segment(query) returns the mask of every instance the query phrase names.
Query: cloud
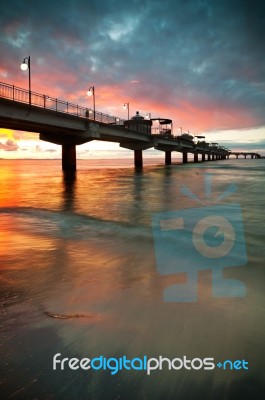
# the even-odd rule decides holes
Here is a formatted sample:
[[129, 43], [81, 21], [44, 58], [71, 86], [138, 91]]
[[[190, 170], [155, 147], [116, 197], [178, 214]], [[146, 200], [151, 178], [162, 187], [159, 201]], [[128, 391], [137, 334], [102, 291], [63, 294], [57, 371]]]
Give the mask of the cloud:
[[4, 143], [1, 143], [0, 141], [0, 150], [9, 151], [17, 151], [19, 148], [17, 144], [13, 141], [9, 139]]
[[1, 58], [0, 75], [8, 82], [27, 87], [27, 75], [18, 69], [21, 61], [30, 54], [32, 61], [32, 87], [36, 91], [86, 106], [92, 101], [86, 97], [87, 88], [94, 84], [96, 89], [96, 106], [102, 111], [125, 116], [121, 108], [122, 103], [129, 101], [132, 114], [138, 109], [156, 116], [173, 118], [175, 125], [192, 130], [212, 131], [226, 129], [257, 128], [265, 125], [265, 62], [264, 51], [265, 23], [265, 1], [231, 0], [216, 1], [208, 0], [133, 0], [129, 2], [122, 0], [105, 0], [103, 5], [100, 1], [66, 0], [62, 3], [49, 0], [42, 2], [11, 0], [6, 5], [3, 1], [0, 6], [1, 44]]
[[265, 150], [265, 139], [263, 140], [253, 141], [241, 142], [237, 144], [232, 141], [225, 141], [225, 142], [221, 144], [232, 150], [253, 151], [256, 151], [260, 153], [264, 154]]

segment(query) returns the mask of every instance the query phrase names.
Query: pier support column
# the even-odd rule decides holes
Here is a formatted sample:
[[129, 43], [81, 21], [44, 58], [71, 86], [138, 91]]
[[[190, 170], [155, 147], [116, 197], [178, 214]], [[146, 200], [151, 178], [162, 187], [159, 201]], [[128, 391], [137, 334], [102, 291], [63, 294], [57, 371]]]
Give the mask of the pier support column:
[[207, 156], [207, 160], [210, 161], [211, 161], [211, 155], [209, 153]]
[[194, 153], [194, 162], [197, 163], [198, 161], [198, 154], [196, 153]]
[[188, 163], [188, 153], [187, 152], [183, 152], [183, 161], [184, 165], [186, 163]]
[[76, 145], [72, 144], [62, 144], [62, 169], [65, 171], [75, 171], [76, 169]]
[[171, 151], [165, 151], [165, 164], [167, 165], [171, 165]]
[[202, 157], [202, 162], [206, 161], [205, 160], [205, 154], [203, 152]]
[[142, 167], [143, 165], [143, 163], [142, 150], [136, 149], [138, 150], [134, 150], [134, 163], [135, 167]]

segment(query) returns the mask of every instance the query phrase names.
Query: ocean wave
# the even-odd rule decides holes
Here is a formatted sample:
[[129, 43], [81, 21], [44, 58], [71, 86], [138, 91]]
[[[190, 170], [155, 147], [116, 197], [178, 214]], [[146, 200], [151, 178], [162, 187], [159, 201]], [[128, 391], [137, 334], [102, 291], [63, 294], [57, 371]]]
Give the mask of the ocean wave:
[[42, 208], [20, 207], [4, 207], [0, 209], [0, 215], [9, 215], [19, 219], [22, 223], [20, 226], [16, 225], [15, 229], [30, 231], [36, 234], [42, 234], [56, 237], [82, 240], [90, 237], [115, 236], [121, 238], [127, 237], [125, 238], [128, 240], [138, 239], [151, 240], [152, 236], [151, 228], [141, 225], [136, 225], [127, 223], [101, 219], [82, 214], [56, 211], [54, 211]]

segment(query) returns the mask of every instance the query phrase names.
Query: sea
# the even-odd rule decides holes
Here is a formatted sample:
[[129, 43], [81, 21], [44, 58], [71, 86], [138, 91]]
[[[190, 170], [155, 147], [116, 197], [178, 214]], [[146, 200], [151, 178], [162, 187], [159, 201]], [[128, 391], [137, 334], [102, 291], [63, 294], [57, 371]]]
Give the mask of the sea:
[[[60, 160], [0, 160], [0, 389], [0, 399], [49, 400], [124, 400], [238, 400], [265, 399], [265, 159], [235, 159], [223, 160], [165, 166], [161, 160], [145, 159], [143, 169], [135, 169], [132, 160], [78, 160], [76, 173], [62, 173]], [[208, 242], [203, 235], [214, 221], [224, 221], [225, 232], [213, 235], [215, 242]], [[189, 228], [196, 219], [202, 232], [200, 246], [196, 244]], [[205, 250], [212, 247], [223, 250], [212, 255]], [[191, 275], [193, 287], [188, 286]], [[223, 282], [230, 284], [222, 289]]]

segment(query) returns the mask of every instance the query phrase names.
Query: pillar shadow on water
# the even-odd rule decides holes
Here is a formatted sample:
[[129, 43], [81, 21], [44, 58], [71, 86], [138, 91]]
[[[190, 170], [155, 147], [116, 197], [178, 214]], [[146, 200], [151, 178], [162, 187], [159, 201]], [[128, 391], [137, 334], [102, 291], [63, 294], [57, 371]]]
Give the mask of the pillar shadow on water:
[[127, 211], [130, 220], [139, 223], [142, 219], [144, 215], [145, 210], [144, 189], [143, 180], [145, 175], [142, 167], [135, 167], [135, 169], [134, 173], [131, 177], [131, 191], [132, 201], [130, 206]]
[[135, 173], [140, 175], [141, 174], [143, 173], [143, 166], [135, 166]]
[[65, 211], [74, 211], [75, 207], [76, 186], [76, 171], [65, 171], [64, 170], [63, 175], [62, 190], [63, 188], [62, 197], [62, 210]]

